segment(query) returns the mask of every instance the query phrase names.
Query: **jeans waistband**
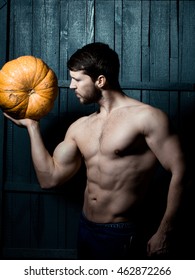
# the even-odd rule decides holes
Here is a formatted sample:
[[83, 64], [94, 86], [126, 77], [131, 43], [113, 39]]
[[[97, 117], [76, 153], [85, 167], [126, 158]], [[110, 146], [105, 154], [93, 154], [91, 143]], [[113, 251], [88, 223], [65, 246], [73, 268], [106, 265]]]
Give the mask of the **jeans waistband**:
[[130, 229], [135, 228], [135, 224], [134, 223], [129, 221], [125, 222], [109, 223], [99, 223], [93, 222], [87, 219], [84, 213], [82, 211], [81, 217], [81, 221], [82, 221], [88, 225], [88, 226], [95, 227], [107, 228], [124, 229]]

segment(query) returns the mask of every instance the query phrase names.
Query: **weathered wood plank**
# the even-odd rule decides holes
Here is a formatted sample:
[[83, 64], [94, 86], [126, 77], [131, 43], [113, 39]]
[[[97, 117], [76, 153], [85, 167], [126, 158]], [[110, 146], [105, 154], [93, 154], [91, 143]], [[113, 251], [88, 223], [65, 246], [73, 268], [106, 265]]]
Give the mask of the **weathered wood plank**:
[[32, 22], [32, 0], [25, 0], [27, 1], [19, 0], [11, 0], [10, 2], [11, 18], [10, 16], [11, 21], [10, 26], [10, 59], [15, 58], [19, 56], [26, 55], [28, 55], [32, 53]]
[[[69, 78], [67, 69], [67, 65], [69, 46], [69, 40], [68, 42], [69, 34], [69, 5], [70, 5], [69, 1], [63, 0], [60, 3], [60, 38], [59, 55], [60, 53], [59, 62], [59, 70], [60, 68], [59, 75], [58, 74], [59, 79], [67, 79]], [[58, 112], [59, 117], [59, 121], [62, 119], [68, 108], [68, 100], [67, 89], [59, 89], [58, 106], [59, 111]]]
[[[150, 27], [150, 81], [169, 81], [169, 2], [165, 1], [151, 1]], [[169, 109], [169, 93], [164, 92], [158, 93], [157, 91], [156, 94], [150, 95], [150, 104], [156, 107], [160, 108], [164, 111], [168, 113]]]
[[122, 83], [137, 82], [141, 81], [141, 0], [137, 1], [124, 1], [123, 6], [123, 55], [121, 63], [122, 73]]
[[169, 1], [151, 1], [151, 5], [150, 26], [150, 80], [153, 81], [169, 81]]
[[[1, 255], [2, 244], [3, 228], [3, 199], [4, 199], [3, 194], [4, 184], [3, 186], [4, 178], [4, 172], [5, 166], [4, 161], [5, 157], [5, 148], [4, 150], [5, 144], [5, 126], [4, 117], [1, 112], [0, 117], [0, 257]], [[7, 47], [8, 43], [7, 38], [7, 24], [8, 6], [6, 1], [1, 0], [0, 3], [0, 36], [1, 40], [0, 47], [0, 70], [6, 61], [7, 57]]]
[[179, 62], [179, 39], [178, 28], [179, 24], [178, 19], [179, 15], [178, 14], [178, 6], [177, 2], [173, 1], [170, 1], [170, 81], [173, 82], [178, 82]]
[[[178, 82], [179, 76], [178, 77], [179, 69], [179, 44], [178, 27], [179, 23], [178, 22], [179, 17], [178, 10], [178, 2], [172, 1], [170, 1], [170, 81], [173, 82]], [[169, 115], [174, 127], [178, 129], [179, 121], [179, 105], [180, 93], [176, 91], [172, 91], [170, 95], [170, 102]]]
[[58, 211], [57, 198], [58, 197], [45, 194], [40, 196], [40, 197], [39, 218], [41, 222], [39, 225], [39, 244], [40, 248], [58, 248]]
[[[123, 21], [122, 22], [123, 14], [123, 4], [121, 0], [115, 0], [115, 20], [114, 18], [115, 24], [115, 29], [114, 40], [115, 44], [114, 48], [117, 53], [119, 57], [119, 61], [122, 61], [123, 50], [122, 47], [122, 43], [123, 37], [122, 39]], [[122, 78], [121, 68], [120, 66], [119, 79], [120, 82]]]
[[30, 204], [30, 194], [23, 194], [9, 193], [11, 194], [6, 194], [4, 198], [5, 207], [4, 212], [4, 230], [3, 247], [9, 247], [18, 248], [22, 246], [26, 247], [30, 247], [30, 211], [27, 211], [28, 208]]
[[141, 79], [143, 82], [147, 82], [150, 81], [150, 2], [146, 1], [142, 1], [141, 12], [141, 21], [142, 19], [141, 26], [141, 41], [142, 39], [141, 45], [142, 51], [141, 56], [142, 68], [141, 75]]
[[7, 42], [8, 44], [7, 37], [7, 15], [8, 17], [7, 13], [8, 7], [7, 1], [5, 1], [1, 0], [0, 5], [0, 36], [1, 40], [0, 47], [0, 54], [1, 52], [0, 59], [0, 70], [6, 61], [7, 57], [7, 51], [8, 47]]
[[114, 48], [114, 26], [115, 12], [114, 1], [112, 0], [103, 1], [105, 0], [98, 0], [100, 1], [95, 1], [95, 41], [97, 41], [107, 43], [111, 46], [110, 47]]
[[67, 79], [68, 77], [67, 69], [66, 65], [68, 58], [68, 44], [69, 26], [68, 16], [69, 14], [69, 1], [65, 0], [61, 0], [63, 1], [60, 1], [60, 24], [59, 26], [60, 36], [59, 40], [60, 38], [59, 45], [60, 43], [59, 50], [60, 48], [59, 53], [60, 54], [59, 61], [59, 69], [60, 69], [58, 77], [60, 78], [58, 79]]
[[[189, 82], [194, 81], [195, 65], [195, 59], [194, 61], [195, 53], [195, 47], [194, 49], [195, 41], [195, 35], [194, 31], [195, 25], [195, 1], [181, 1], [179, 4], [179, 38], [180, 42], [179, 61], [180, 68], [179, 69], [179, 80]], [[194, 167], [195, 147], [194, 145], [195, 141], [195, 137], [193, 132], [192, 125], [195, 121], [195, 94], [191, 92], [181, 92], [180, 99], [180, 120], [180, 131], [189, 163], [188, 168], [190, 172], [194, 173]], [[193, 212], [194, 210], [194, 206], [191, 210]]]
[[94, 42], [95, 36], [95, 26], [94, 22], [95, 18], [95, 0], [87, 0], [86, 13], [86, 43], [90, 43]]
[[[123, 54], [121, 63], [122, 77], [122, 83], [129, 82], [136, 82], [141, 81], [141, 1], [124, 1], [123, 4]], [[125, 90], [126, 94], [136, 99], [141, 100], [141, 91]]]
[[[141, 81], [145, 83], [150, 81], [150, 10], [151, 6], [150, 1], [142, 1], [141, 4]], [[150, 102], [150, 93], [147, 89], [143, 89], [141, 93], [141, 100], [145, 103], [149, 104]]]
[[68, 16], [69, 14], [68, 21], [68, 28], [69, 32], [68, 39], [68, 57], [80, 47], [81, 47], [86, 44], [87, 40], [86, 29], [86, 18], [87, 20], [86, 13], [86, 1], [84, 0], [77, 1], [69, 1], [69, 7]]
[[60, 1], [56, 1], [50, 0], [46, 1], [42, 0], [33, 0], [33, 2], [30, 6], [32, 15], [31, 23], [32, 21], [32, 38], [33, 40], [31, 44], [33, 54], [42, 58], [55, 72], [58, 76], [59, 68], [59, 47], [60, 35], [59, 30], [60, 30], [59, 26], [60, 22], [59, 20], [60, 8]]
[[179, 31], [180, 45], [180, 62], [179, 60], [180, 66], [180, 81], [190, 82], [194, 81], [195, 77], [194, 78], [195, 68], [194, 58], [195, 56], [195, 38], [194, 34], [195, 18], [195, 1], [181, 1], [180, 6], [180, 27]]

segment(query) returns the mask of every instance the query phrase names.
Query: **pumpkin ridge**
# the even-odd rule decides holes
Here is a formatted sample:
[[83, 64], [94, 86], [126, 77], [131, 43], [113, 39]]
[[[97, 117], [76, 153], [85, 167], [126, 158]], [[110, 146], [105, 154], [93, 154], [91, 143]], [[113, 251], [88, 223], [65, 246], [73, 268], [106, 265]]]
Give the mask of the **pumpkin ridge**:
[[[42, 81], [46, 78], [47, 74], [41, 79], [40, 80], [36, 80], [38, 81], [34, 84], [34, 88], [38, 86], [36, 85], [40, 85], [38, 84], [42, 83]], [[48, 71], [47, 73], [49, 72], [49, 68]]]
[[[21, 102], [22, 103], [28, 104], [29, 103], [29, 98], [28, 100], [24, 99], [22, 100], [24, 101], [20, 102], [20, 104], [16, 104], [18, 105], [12, 108], [8, 108], [4, 109], [4, 113], [5, 112], [9, 115], [13, 117], [18, 119], [25, 118], [26, 113], [27, 109], [27, 106], [29, 105], [25, 106], [22, 106], [22, 111], [20, 107], [21, 107]], [[20, 110], [19, 114], [18, 112], [18, 107]], [[13, 110], [14, 109], [16, 110]]]
[[[16, 60], [19, 65], [20, 65], [20, 69], [23, 71], [21, 71], [24, 76], [25, 74], [25, 79], [28, 84], [33, 84], [32, 83], [32, 82], [34, 79], [34, 77], [36, 73], [36, 69], [37, 68], [33, 69], [33, 78], [31, 78], [30, 82], [29, 79], [29, 75], [28, 77], [29, 73], [28, 74], [29, 69], [27, 72], [24, 66], [23, 61], [24, 60], [27, 58], [33, 58], [34, 61], [36, 61], [34, 57], [30, 55], [29, 56], [25, 56], [17, 58]], [[28, 86], [32, 87], [30, 85]], [[32, 73], [31, 74], [32, 76]]]
[[[6, 106], [2, 104], [1, 107], [2, 108], [4, 109], [5, 108], [11, 109], [21, 104], [27, 97], [26, 96], [26, 92], [24, 91], [5, 91], [3, 92], [10, 93], [11, 96], [12, 92], [14, 93], [23, 92], [24, 94], [22, 98], [20, 99], [22, 100], [18, 99], [19, 101], [11, 106], [8, 107], [6, 104]], [[14, 95], [13, 93], [13, 95], [17, 97], [17, 95]], [[1, 94], [1, 89], [0, 92]]]
[[[20, 86], [22, 88], [24, 88], [23, 84], [15, 80], [12, 76], [8, 75], [8, 73], [7, 73], [3, 70], [1, 68], [0, 73], [0, 75], [4, 75], [6, 79], [7, 78], [12, 81], [10, 82], [15, 85]], [[1, 85], [0, 88], [1, 90]]]
[[[54, 86], [54, 82], [56, 87], [58, 85], [57, 78], [54, 72], [50, 69], [49, 69], [47, 73], [40, 83], [38, 84], [36, 88], [37, 90], [41, 90], [41, 87], [44, 86], [44, 88], [48, 89]], [[44, 84], [44, 79], [48, 79], [48, 82]], [[49, 77], [50, 75], [51, 77]], [[46, 86], [47, 84], [47, 88]], [[51, 79], [52, 78], [52, 81]]]
[[[47, 64], [43, 65], [45, 64], [41, 63], [42, 66], [40, 72], [42, 72], [44, 68], [44, 66], [47, 70], [47, 71], [44, 76], [40, 79], [36, 78], [38, 79], [34, 80], [33, 86], [34, 88], [38, 86], [37, 85], [41, 84], [44, 79], [45, 79], [47, 75], [50, 70]], [[36, 58], [37, 60], [37, 64], [36, 64], [37, 66], [40, 61], [40, 59]]]
[[[53, 100], [53, 96], [56, 96], [57, 94], [56, 88], [54, 86], [52, 87], [52, 86], [46, 89], [40, 89], [42, 90], [37, 89], [36, 92], [41, 98]], [[49, 96], [48, 97], [47, 91], [48, 93], [48, 90], [53, 92], [53, 94]]]

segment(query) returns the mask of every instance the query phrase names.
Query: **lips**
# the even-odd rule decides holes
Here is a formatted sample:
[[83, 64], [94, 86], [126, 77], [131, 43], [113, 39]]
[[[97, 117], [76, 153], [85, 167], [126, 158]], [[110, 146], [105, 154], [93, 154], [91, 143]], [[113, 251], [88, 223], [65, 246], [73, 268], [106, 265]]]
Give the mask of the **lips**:
[[79, 99], [82, 97], [77, 93], [76, 92], [76, 97]]

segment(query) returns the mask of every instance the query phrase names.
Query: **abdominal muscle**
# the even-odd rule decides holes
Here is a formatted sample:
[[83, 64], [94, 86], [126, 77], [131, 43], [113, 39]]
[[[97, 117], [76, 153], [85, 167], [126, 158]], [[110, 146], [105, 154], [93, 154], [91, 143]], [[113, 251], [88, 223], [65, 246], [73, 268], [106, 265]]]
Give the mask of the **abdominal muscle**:
[[83, 211], [86, 217], [91, 221], [99, 223], [105, 223], [122, 222], [134, 219], [136, 214], [136, 208], [146, 192], [151, 176], [154, 170], [156, 161], [153, 155], [150, 151], [148, 151], [143, 155], [126, 156], [125, 158], [117, 158], [108, 160], [103, 157], [99, 157], [86, 163], [87, 169], [87, 183], [84, 196], [84, 202]]

